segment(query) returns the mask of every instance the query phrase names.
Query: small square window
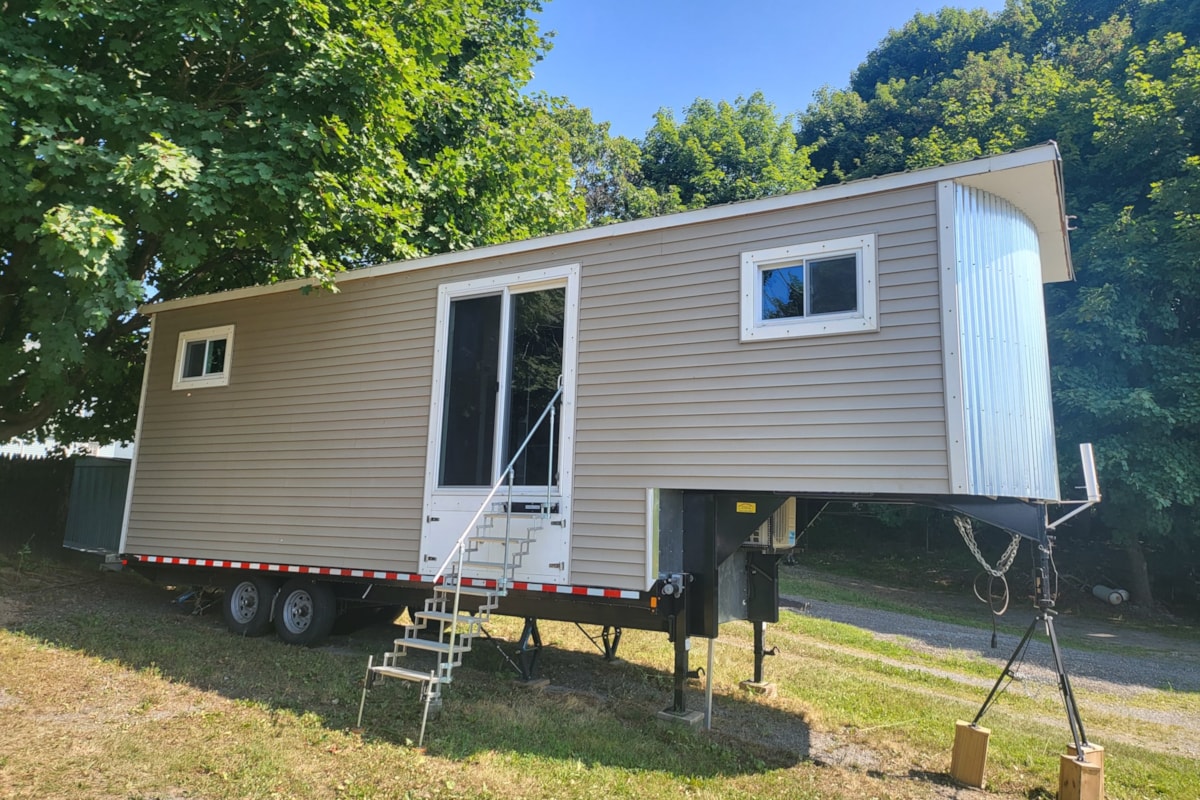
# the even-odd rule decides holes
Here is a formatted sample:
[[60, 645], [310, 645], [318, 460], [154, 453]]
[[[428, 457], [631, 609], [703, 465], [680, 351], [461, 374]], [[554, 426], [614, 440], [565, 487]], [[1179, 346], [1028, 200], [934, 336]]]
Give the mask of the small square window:
[[876, 309], [874, 235], [742, 253], [742, 341], [873, 331], [878, 329]]
[[180, 334], [172, 389], [197, 388], [228, 385], [234, 325], [183, 332]]

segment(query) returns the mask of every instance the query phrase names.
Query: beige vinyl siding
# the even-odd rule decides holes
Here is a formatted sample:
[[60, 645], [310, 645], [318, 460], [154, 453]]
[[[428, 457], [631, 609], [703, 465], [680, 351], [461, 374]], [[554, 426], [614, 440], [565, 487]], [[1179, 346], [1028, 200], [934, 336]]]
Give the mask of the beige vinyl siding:
[[[358, 568], [410, 570], [416, 565], [420, 527], [429, 384], [432, 367], [432, 301], [437, 284], [427, 281], [415, 295], [399, 285], [349, 284], [341, 293], [285, 294], [180, 310], [156, 317], [151, 375], [148, 383], [127, 547], [130, 552]], [[170, 381], [178, 332], [204, 325], [215, 316], [236, 325], [229, 386], [172, 392]]]
[[[644, 587], [645, 488], [924, 493], [948, 491], [934, 191], [928, 186], [705, 226], [702, 232], [685, 228], [660, 232], [655, 242], [628, 240], [628, 250], [606, 250], [603, 263], [584, 262], [581, 302], [574, 523], [572, 530], [572, 582]], [[877, 236], [880, 331], [753, 343], [739, 342], [740, 252], [872, 233]]]
[[[649, 231], [349, 282], [338, 295], [272, 294], [180, 309], [158, 315], [127, 545], [129, 552], [278, 561], [326, 566], [417, 571], [437, 289], [442, 283], [580, 262], [581, 268], [570, 583], [646, 589], [646, 488], [927, 493], [948, 491], [933, 186], [918, 186], [897, 191]], [[866, 234], [877, 235], [879, 332], [748, 343], [739, 342], [739, 262], [743, 251]], [[171, 373], [179, 331], [230, 323], [237, 325], [229, 387], [171, 392]]]

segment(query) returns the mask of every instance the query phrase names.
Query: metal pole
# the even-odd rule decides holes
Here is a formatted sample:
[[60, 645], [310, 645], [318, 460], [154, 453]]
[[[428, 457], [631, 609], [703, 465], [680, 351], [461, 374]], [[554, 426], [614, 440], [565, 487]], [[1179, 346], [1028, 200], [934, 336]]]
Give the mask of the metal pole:
[[364, 679], [363, 691], [361, 696], [356, 727], [361, 729], [366, 697], [371, 682], [373, 662], [373, 655], [369, 655], [366, 675]]
[[714, 676], [713, 672], [714, 662], [714, 651], [715, 639], [709, 638], [708, 643], [706, 681], [706, 691], [705, 729], [711, 730], [712, 726], [713, 690], [713, 686]]
[[549, 444], [549, 451], [547, 472], [546, 501], [543, 511], [543, 516], [547, 518], [549, 517], [551, 505], [551, 487], [553, 483], [554, 473], [554, 438], [556, 413], [554, 407], [551, 406], [550, 422], [548, 430]]
[[[452, 614], [452, 619], [449, 623], [450, 627], [450, 633], [446, 658], [446, 663], [449, 669], [453, 669], [457, 622], [460, 610], [461, 590], [463, 578], [463, 569], [465, 550], [459, 546], [458, 552], [457, 575], [456, 574]], [[442, 676], [439, 668], [433, 678], [440, 682]], [[441, 621], [442, 629], [445, 632], [447, 621]], [[423, 716], [422, 731], [424, 727], [424, 718]], [[426, 715], [428, 708], [428, 704], [426, 704]]]
[[1039, 548], [1040, 554], [1040, 567], [1037, 574], [1037, 583], [1039, 590], [1038, 604], [1041, 609], [1056, 671], [1061, 695], [1079, 760], [1085, 760], [1083, 746], [1088, 744], [1082, 721], [1062, 658], [1053, 619], [1056, 613], [1053, 609], [1054, 599], [1051, 593], [1050, 583], [1051, 567], [1050, 556], [1054, 541], [1053, 537], [1048, 537], [1047, 543]]
[[507, 473], [508, 484], [505, 523], [505, 530], [503, 566], [497, 585], [497, 589], [507, 589], [510, 549], [510, 539], [513, 498], [514, 470], [511, 466]]
[[1011, 678], [1012, 674], [1011, 669], [1013, 665], [1027, 646], [1038, 624], [1043, 618], [1038, 615], [1031, 623], [997, 679], [986, 699], [973, 720], [972, 725], [977, 725], [995, 698], [998, 696], [1005, 678]]
[[679, 613], [674, 620], [674, 687], [672, 712], [676, 714], [682, 714], [686, 712], [685, 688], [688, 672], [689, 661], [688, 657], [689, 643], [687, 632], [686, 613]]
[[1077, 754], [1078, 760], [1086, 761], [1084, 747], [1087, 743], [1082, 722], [1062, 659], [1054, 627], [1052, 617], [1046, 616], [1046, 628], [1059, 681], [1059, 686]]
[[765, 631], [766, 623], [761, 621], [752, 622], [754, 634], [754, 675], [753, 679], [756, 684], [763, 684], [763, 666], [765, 654]]

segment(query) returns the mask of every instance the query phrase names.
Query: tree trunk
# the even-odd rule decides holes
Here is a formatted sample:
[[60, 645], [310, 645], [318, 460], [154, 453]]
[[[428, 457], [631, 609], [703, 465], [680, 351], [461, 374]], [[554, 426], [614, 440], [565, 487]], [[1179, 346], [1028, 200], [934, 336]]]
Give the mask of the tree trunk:
[[1125, 545], [1129, 568], [1131, 600], [1149, 610], [1153, 609], [1154, 604], [1145, 556], [1141, 546], [1136, 538], [1131, 538]]

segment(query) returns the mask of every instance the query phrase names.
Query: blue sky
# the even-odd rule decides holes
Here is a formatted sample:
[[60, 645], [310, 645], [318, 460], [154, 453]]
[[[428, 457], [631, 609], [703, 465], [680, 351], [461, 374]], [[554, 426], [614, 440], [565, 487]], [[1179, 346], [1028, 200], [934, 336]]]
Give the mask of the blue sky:
[[945, 5], [1000, 11], [1005, 0], [980, 0], [959, 3], [915, 0], [620, 0], [550, 0], [539, 18], [542, 31], [556, 31], [553, 50], [535, 68], [535, 77], [528, 89], [569, 98], [574, 105], [591, 109], [596, 120], [611, 122], [613, 134], [639, 138], [652, 126], [654, 113], [662, 106], [673, 108], [677, 119], [697, 97], [730, 101], [760, 89], [783, 115], [804, 110], [820, 86], [846, 87], [851, 72], [892, 28], [899, 28], [917, 12], [931, 13]]

